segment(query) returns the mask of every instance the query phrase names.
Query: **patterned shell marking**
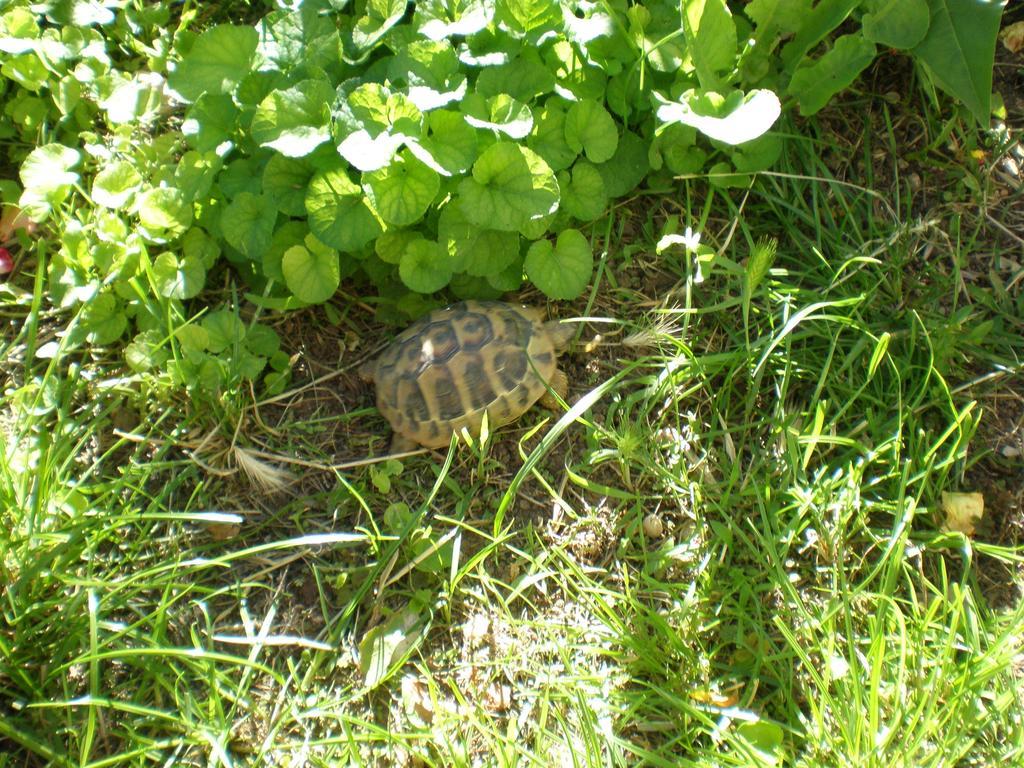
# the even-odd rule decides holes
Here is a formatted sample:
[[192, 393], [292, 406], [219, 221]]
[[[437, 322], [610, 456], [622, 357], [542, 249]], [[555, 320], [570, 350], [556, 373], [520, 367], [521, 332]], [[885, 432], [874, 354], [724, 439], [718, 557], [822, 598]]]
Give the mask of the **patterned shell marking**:
[[468, 301], [432, 312], [402, 332], [373, 364], [372, 374], [376, 383], [378, 408], [397, 434], [430, 448], [446, 446], [452, 433], [465, 427], [474, 433], [478, 432], [485, 410], [492, 428], [508, 423], [529, 409], [546, 391], [545, 385], [557, 367], [556, 351], [538, 311], [500, 302]]

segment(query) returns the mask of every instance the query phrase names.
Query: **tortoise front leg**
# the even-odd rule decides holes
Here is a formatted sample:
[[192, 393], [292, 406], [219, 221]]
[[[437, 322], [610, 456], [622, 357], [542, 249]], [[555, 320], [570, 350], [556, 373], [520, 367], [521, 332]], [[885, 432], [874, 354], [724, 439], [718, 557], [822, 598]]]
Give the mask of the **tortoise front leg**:
[[539, 401], [542, 406], [551, 410], [560, 410], [561, 407], [556, 395], [564, 401], [568, 392], [568, 381], [566, 373], [560, 369], [556, 369], [553, 373], [549, 382], [550, 390], [546, 390], [544, 394]]

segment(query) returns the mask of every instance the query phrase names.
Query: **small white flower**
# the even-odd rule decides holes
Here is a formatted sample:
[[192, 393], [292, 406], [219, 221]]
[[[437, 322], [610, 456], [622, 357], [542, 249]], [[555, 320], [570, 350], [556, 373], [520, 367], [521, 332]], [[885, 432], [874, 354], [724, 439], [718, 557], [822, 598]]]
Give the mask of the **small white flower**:
[[674, 234], [665, 235], [659, 241], [656, 247], [656, 251], [660, 254], [673, 245], [683, 245], [689, 253], [695, 253], [700, 241], [700, 233], [695, 233], [689, 226], [682, 235]]

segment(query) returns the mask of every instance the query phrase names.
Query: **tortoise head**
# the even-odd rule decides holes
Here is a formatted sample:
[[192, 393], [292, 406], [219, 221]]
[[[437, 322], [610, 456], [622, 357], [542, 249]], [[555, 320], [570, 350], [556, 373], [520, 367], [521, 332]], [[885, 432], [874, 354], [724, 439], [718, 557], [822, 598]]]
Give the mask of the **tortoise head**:
[[548, 336], [555, 351], [559, 354], [566, 351], [576, 331], [576, 327], [572, 324], [568, 323], [562, 323], [556, 320], [552, 320], [544, 323], [544, 330]]
[[356, 372], [359, 378], [368, 383], [375, 382], [375, 380], [377, 369], [377, 358], [373, 358], [360, 365]]

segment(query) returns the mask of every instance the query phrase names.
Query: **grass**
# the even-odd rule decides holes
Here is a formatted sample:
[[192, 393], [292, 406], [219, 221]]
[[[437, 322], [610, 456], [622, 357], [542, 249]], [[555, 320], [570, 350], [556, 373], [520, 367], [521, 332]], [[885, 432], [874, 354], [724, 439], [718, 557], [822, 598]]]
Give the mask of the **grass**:
[[[613, 212], [595, 237], [604, 262], [592, 295], [558, 313], [604, 319], [580, 325], [568, 412], [546, 418], [538, 411], [484, 445], [393, 464], [338, 469], [339, 460], [382, 452], [384, 430], [349, 373], [256, 407], [250, 393], [236, 392], [227, 403], [183, 408], [155, 382], [122, 378], [112, 355], [36, 358], [68, 319], [48, 307], [41, 292], [5, 292], [4, 405], [1, 500], [0, 765], [312, 765], [990, 766], [1024, 761], [1024, 584], [1019, 459], [999, 451], [1021, 419], [1021, 288], [985, 259], [1005, 245], [983, 206], [995, 178], [952, 159], [945, 147], [974, 141], [962, 126], [926, 102], [890, 106], [865, 97], [794, 129], [783, 162], [749, 190], [711, 191], [703, 178]], [[681, 249], [652, 255], [670, 215], [723, 251], [701, 283]], [[974, 537], [943, 529], [942, 492], [981, 491], [989, 508]], [[295, 337], [297, 353], [370, 331], [354, 312], [345, 328], [310, 321]], [[771, 268], [754, 287], [745, 261], [765, 237], [778, 242]], [[292, 473], [283, 492], [260, 488], [270, 463]], [[924, 136], [908, 149], [908, 124]]]

